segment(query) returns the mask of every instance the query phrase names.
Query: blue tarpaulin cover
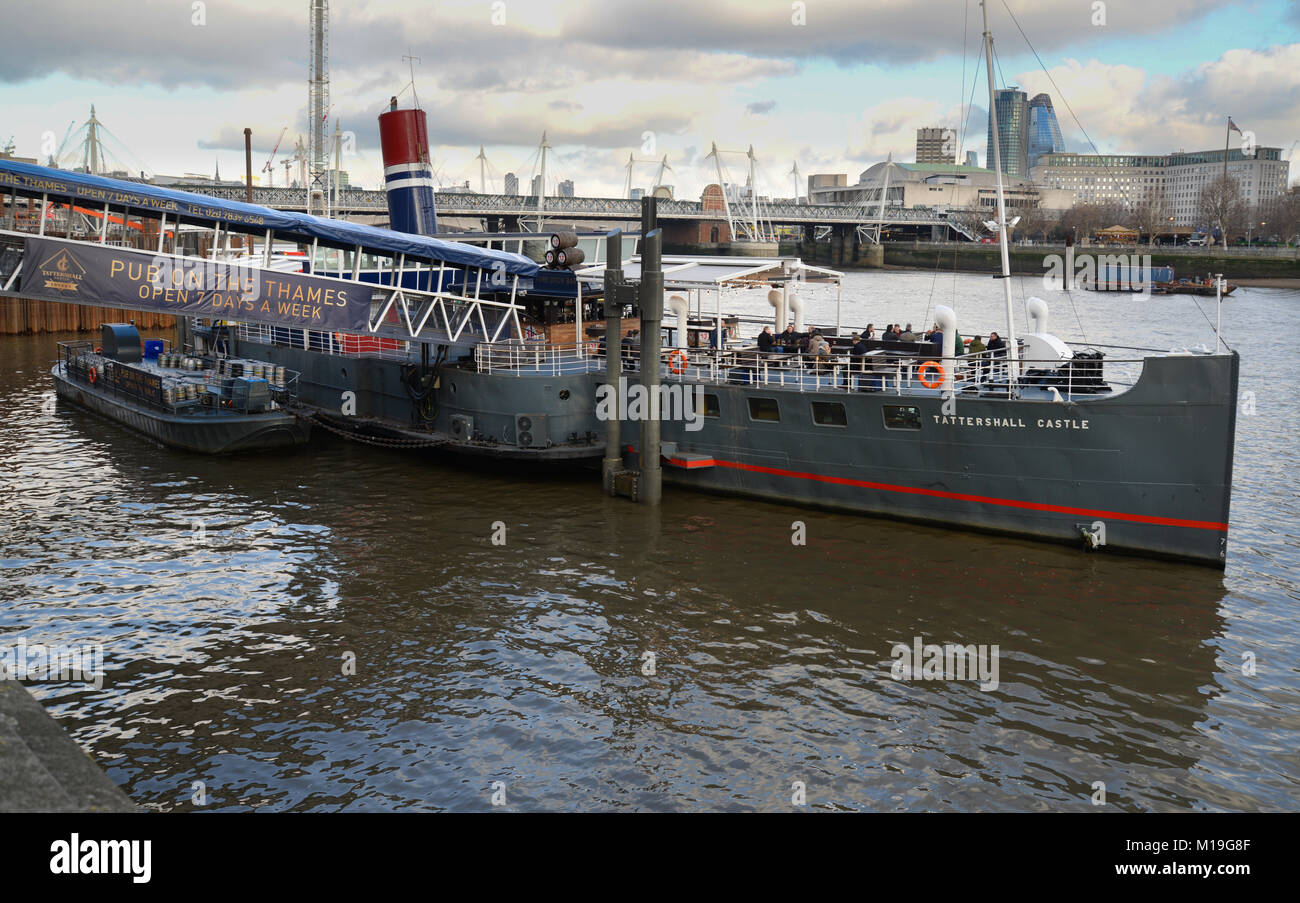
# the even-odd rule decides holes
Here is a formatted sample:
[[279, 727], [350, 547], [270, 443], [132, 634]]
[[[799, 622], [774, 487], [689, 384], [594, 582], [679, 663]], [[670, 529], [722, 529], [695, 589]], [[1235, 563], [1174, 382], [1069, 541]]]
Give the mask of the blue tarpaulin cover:
[[440, 239], [325, 218], [145, 184], [0, 159], [0, 191], [13, 191], [30, 196], [50, 195], [54, 199], [86, 202], [87, 207], [108, 205], [192, 220], [221, 221], [240, 231], [259, 233], [271, 228], [281, 238], [293, 238], [351, 248], [360, 245], [369, 252], [389, 255], [406, 254], [412, 257], [457, 266], [478, 267], [510, 275], [531, 276], [539, 272], [539, 264], [521, 255]]

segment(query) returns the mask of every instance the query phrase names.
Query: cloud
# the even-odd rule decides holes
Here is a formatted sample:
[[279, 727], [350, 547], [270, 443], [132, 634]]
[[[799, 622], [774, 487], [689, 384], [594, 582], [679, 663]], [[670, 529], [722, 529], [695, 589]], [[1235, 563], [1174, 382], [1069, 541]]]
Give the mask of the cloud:
[[768, 100], [764, 101], [749, 103], [746, 107], [746, 112], [752, 115], [765, 115], [774, 111], [777, 105], [776, 100]]
[[1300, 70], [1300, 43], [1262, 49], [1235, 49], [1173, 77], [1149, 77], [1146, 72], [1131, 65], [1069, 59], [1048, 70], [1059, 92], [1041, 71], [1018, 75], [1027, 92], [1047, 91], [1052, 94], [1057, 115], [1071, 152], [1093, 152], [1074, 120], [1076, 116], [1101, 153], [1165, 153], [1179, 149], [1204, 150], [1222, 146], [1226, 117], [1231, 114], [1239, 127], [1256, 132], [1257, 142], [1265, 146], [1288, 145], [1300, 135], [1300, 86], [1294, 74]]

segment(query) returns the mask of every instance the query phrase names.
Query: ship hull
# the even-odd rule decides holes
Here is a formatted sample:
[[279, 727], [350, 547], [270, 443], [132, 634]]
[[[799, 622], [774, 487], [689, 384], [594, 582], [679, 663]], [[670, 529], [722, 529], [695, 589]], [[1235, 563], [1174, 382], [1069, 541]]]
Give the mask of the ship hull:
[[[954, 415], [944, 414], [942, 398], [892, 395], [886, 392], [798, 392], [730, 385], [703, 385], [703, 392], [716, 396], [718, 417], [705, 417], [699, 431], [687, 431], [685, 422], [662, 422], [664, 481], [695, 488], [795, 504], [1082, 544], [1090, 531], [1106, 550], [1177, 559], [1223, 568], [1226, 558], [1239, 357], [1233, 355], [1148, 358], [1140, 381], [1126, 393], [1063, 404], [1050, 401], [958, 398]], [[747, 404], [754, 395], [779, 401], [781, 422], [751, 421]], [[886, 406], [916, 407], [920, 429], [889, 429], [885, 424]], [[845, 426], [813, 423], [812, 402], [843, 404]], [[624, 436], [637, 437], [636, 424], [628, 423]]]
[[[595, 416], [594, 388], [586, 371], [543, 376], [477, 372], [471, 363], [443, 365], [438, 373], [433, 405], [422, 408], [413, 400], [403, 381], [406, 362], [378, 357], [346, 357], [272, 343], [240, 339], [241, 353], [300, 372], [298, 401], [321, 412], [335, 429], [351, 427], [354, 432], [428, 444], [437, 451], [472, 458], [508, 460], [520, 464], [569, 466], [598, 460], [603, 456], [603, 425]], [[519, 417], [530, 418], [526, 442], [519, 427]]]
[[152, 410], [67, 378], [57, 364], [52, 374], [58, 396], [171, 447], [207, 454], [220, 454], [291, 447], [305, 444], [310, 437], [311, 423], [283, 412], [270, 412], [258, 414], [178, 415]]

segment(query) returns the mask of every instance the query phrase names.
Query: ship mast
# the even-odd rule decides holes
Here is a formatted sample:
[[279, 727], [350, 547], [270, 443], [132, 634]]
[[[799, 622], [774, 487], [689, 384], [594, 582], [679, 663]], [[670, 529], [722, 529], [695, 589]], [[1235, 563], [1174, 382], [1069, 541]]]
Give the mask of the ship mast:
[[1018, 373], [1018, 346], [1014, 325], [1006, 214], [997, 117], [992, 53], [993, 41], [988, 22], [987, 0], [981, 0], [983, 19], [989, 102], [990, 127], [994, 155], [993, 166], [996, 178], [997, 213], [1002, 272], [1000, 277], [1004, 285], [1007, 325], [1007, 352], [1012, 378]]

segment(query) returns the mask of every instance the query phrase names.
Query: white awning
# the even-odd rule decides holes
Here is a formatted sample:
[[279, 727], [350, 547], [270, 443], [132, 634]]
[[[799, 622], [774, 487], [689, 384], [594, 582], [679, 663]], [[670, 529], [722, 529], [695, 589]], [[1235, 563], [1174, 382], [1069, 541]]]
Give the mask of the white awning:
[[[843, 273], [809, 265], [796, 258], [710, 257], [702, 256], [664, 256], [662, 260], [665, 290], [709, 289], [727, 286], [742, 287], [746, 285], [779, 284], [794, 281], [840, 283]], [[576, 278], [586, 284], [598, 288], [604, 285], [605, 264], [580, 267], [575, 272]], [[621, 265], [625, 280], [636, 281], [641, 278], [642, 257], [638, 255], [625, 259]]]

